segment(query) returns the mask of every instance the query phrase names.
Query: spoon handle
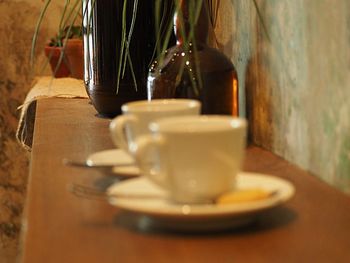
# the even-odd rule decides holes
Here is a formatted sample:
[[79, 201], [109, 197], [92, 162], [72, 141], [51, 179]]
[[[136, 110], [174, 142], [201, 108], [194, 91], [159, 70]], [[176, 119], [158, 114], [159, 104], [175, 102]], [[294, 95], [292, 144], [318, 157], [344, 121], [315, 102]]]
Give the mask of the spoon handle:
[[63, 162], [64, 165], [69, 166], [82, 168], [86, 168], [103, 169], [112, 169], [116, 167], [128, 167], [135, 166], [135, 164], [133, 163], [124, 163], [109, 165], [102, 165], [90, 164], [86, 162], [75, 161], [66, 159], [64, 159]]

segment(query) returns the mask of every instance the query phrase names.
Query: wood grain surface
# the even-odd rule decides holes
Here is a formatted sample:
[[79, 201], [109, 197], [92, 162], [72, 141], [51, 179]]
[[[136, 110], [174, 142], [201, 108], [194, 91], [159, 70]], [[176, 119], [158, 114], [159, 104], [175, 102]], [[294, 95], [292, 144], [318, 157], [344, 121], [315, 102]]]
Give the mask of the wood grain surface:
[[278, 157], [257, 147], [248, 147], [244, 170], [276, 175], [292, 181], [296, 188], [296, 196], [286, 204], [262, 214], [255, 223], [246, 227], [214, 233], [186, 234], [152, 229], [142, 230], [135, 225], [135, 218], [102, 201], [78, 198], [68, 191], [69, 184], [73, 182], [102, 188], [110, 183], [110, 178], [103, 176], [98, 172], [66, 167], [62, 165], [62, 158], [83, 160], [91, 153], [113, 147], [108, 130], [110, 120], [97, 117], [93, 107], [84, 99], [47, 99], [38, 101], [30, 174], [22, 238], [22, 250], [20, 262], [40, 263], [45, 262], [206, 262], [350, 262], [350, 198], [311, 175], [301, 170]]

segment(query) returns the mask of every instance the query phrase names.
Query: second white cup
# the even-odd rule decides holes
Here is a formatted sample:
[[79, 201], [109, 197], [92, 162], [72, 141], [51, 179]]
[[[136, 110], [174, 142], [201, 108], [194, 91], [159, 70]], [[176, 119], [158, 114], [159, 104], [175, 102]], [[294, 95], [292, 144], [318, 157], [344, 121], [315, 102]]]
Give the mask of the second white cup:
[[121, 109], [123, 114], [113, 119], [110, 125], [110, 129], [113, 142], [119, 147], [128, 152], [139, 136], [150, 133], [148, 127], [151, 122], [157, 119], [167, 117], [193, 115], [199, 115], [201, 110], [201, 104], [198, 100], [182, 99], [155, 99], [157, 100], [145, 101], [135, 101], [124, 104]]

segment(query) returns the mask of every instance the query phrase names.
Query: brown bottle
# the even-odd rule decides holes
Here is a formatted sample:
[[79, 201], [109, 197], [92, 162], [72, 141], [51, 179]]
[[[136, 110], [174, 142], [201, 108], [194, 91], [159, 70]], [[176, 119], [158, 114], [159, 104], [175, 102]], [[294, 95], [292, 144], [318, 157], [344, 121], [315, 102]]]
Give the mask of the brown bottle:
[[211, 48], [207, 45], [208, 31], [208, 19], [206, 2], [204, 1], [194, 32], [194, 41], [190, 42], [186, 48], [182, 31], [188, 36], [190, 31], [189, 18], [189, 11], [188, 4], [191, 0], [180, 1], [183, 20], [182, 22], [179, 15], [175, 14], [175, 33], [177, 40], [177, 45], [166, 51], [165, 56], [160, 66], [157, 60], [152, 65], [149, 72], [147, 85], [148, 99], [165, 98], [186, 98], [199, 99], [202, 103], [202, 114], [224, 114], [238, 116], [238, 82], [236, 70], [230, 60], [222, 53], [216, 49]]

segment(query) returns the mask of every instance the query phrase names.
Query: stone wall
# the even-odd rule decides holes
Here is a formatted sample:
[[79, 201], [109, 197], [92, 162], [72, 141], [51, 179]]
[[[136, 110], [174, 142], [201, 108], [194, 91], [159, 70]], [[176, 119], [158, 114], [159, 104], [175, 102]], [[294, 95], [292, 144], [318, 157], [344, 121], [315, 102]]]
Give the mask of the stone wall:
[[350, 194], [350, 2], [346, 0], [257, 0], [263, 23], [258, 16], [252, 0], [232, 0], [230, 1], [221, 1], [217, 31], [218, 37], [222, 50], [231, 57], [239, 72], [241, 110], [242, 114], [249, 118], [251, 141], [264, 147], [307, 170], [331, 184]]
[[[1, 19], [0, 26], [0, 114], [0, 262], [4, 263], [9, 262], [14, 262], [17, 252], [17, 247], [21, 221], [21, 217], [25, 194], [28, 171], [28, 161], [29, 155], [20, 147], [15, 138], [15, 133], [17, 126], [19, 113], [17, 108], [23, 101], [27, 92], [30, 88], [32, 79], [31, 69], [29, 65], [29, 54], [32, 36], [36, 20], [39, 14], [41, 6], [43, 2], [40, 0], [0, 0], [0, 15]], [[38, 69], [43, 66], [42, 48], [49, 35], [53, 33], [56, 26], [57, 16], [53, 16], [44, 23], [42, 33], [39, 37], [37, 55], [38, 53]], [[53, 6], [53, 11], [57, 12], [59, 7]], [[50, 72], [45, 69], [44, 74]]]

